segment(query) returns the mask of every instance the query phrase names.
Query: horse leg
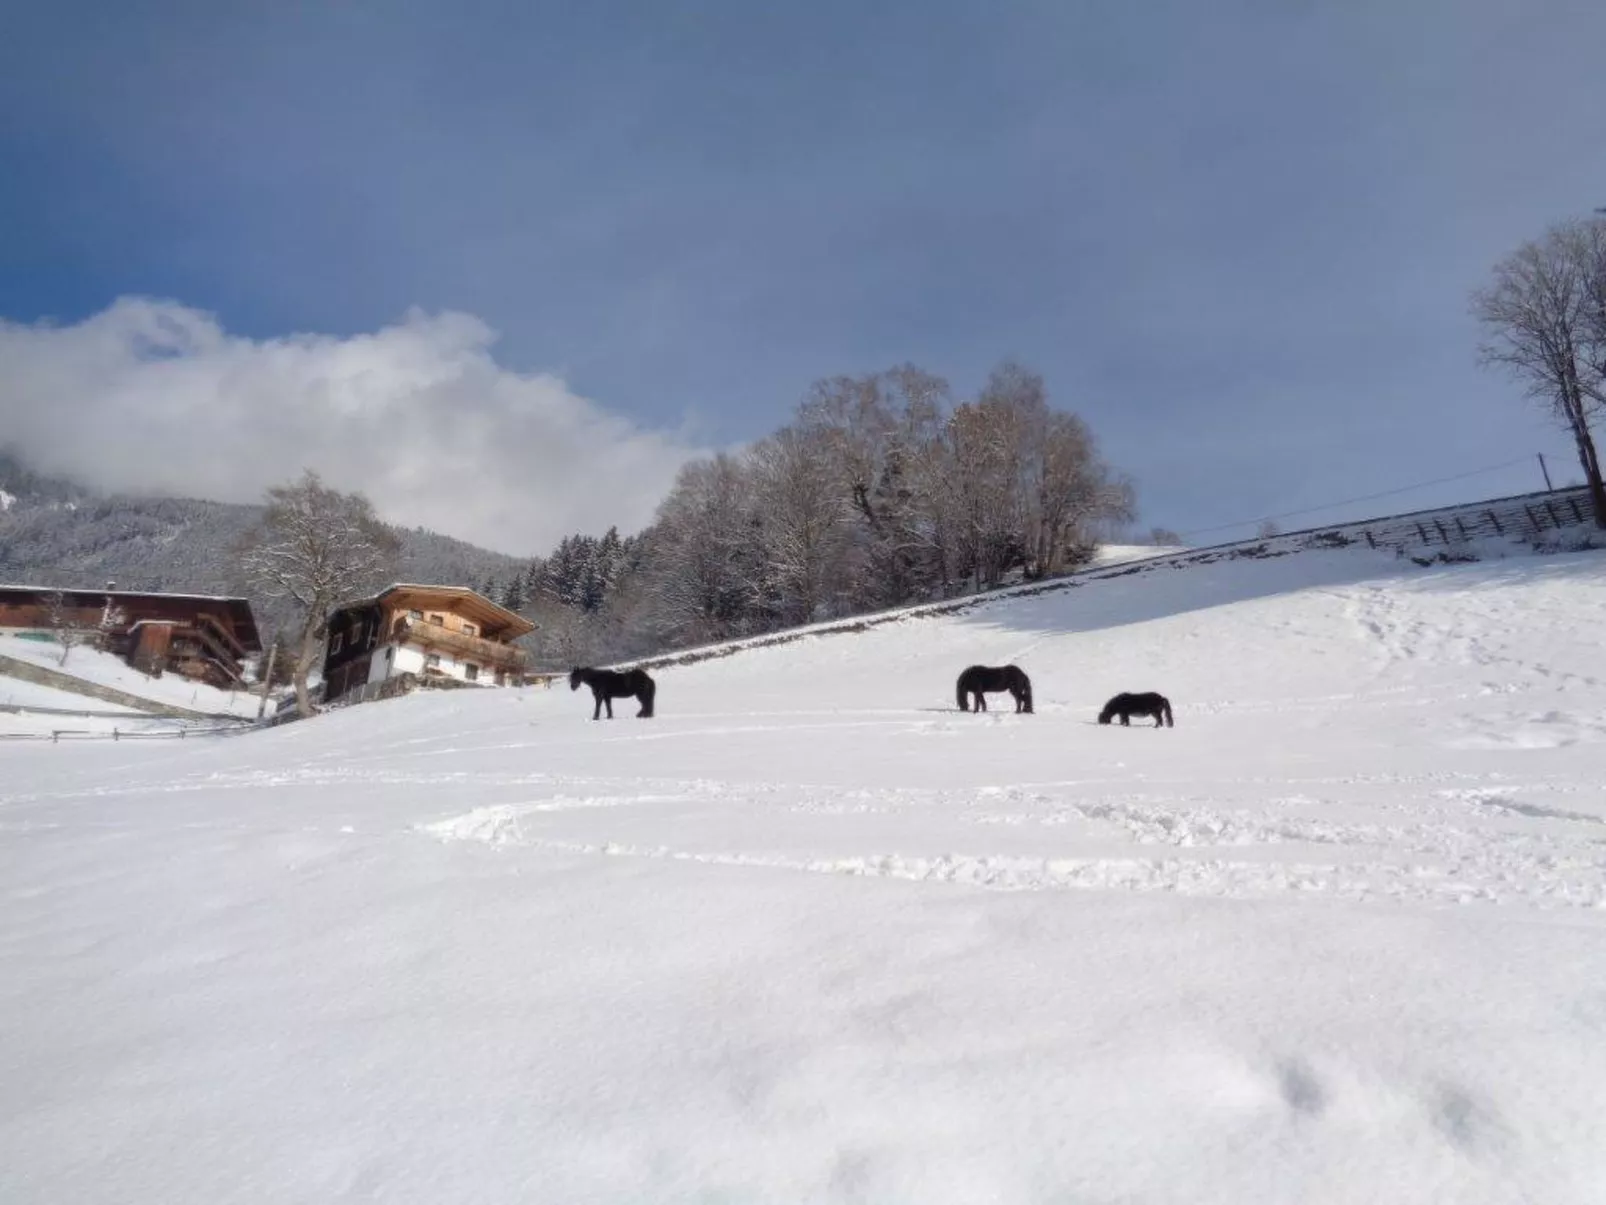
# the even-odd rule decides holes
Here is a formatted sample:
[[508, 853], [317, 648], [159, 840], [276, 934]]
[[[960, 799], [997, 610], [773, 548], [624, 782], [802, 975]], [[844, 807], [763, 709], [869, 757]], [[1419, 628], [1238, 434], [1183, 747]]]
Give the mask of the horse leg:
[[1124, 726], [1130, 726], [1130, 713], [1121, 713], [1120, 718], [1121, 724]]
[[610, 719], [614, 718], [611, 703], [611, 696], [606, 694], [603, 696], [608, 718]]
[[599, 720], [602, 708], [603, 697], [600, 691], [594, 691], [594, 708], [593, 721]]

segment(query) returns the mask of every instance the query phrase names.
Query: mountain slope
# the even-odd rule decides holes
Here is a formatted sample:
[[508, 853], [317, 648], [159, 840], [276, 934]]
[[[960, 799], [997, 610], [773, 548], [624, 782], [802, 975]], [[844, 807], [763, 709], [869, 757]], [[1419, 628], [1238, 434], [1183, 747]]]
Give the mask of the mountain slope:
[[[259, 518], [261, 508], [192, 499], [146, 498], [98, 494], [68, 481], [36, 475], [13, 456], [0, 452], [0, 490], [13, 500], [0, 513], [0, 581], [44, 582], [53, 585], [93, 588], [115, 580], [122, 589], [251, 594], [234, 570], [231, 549]], [[526, 569], [529, 562], [426, 530], [397, 528], [403, 547], [398, 579], [479, 587], [490, 578], [503, 583]], [[284, 608], [253, 599], [267, 633], [289, 623]]]
[[[1349, 1202], [1395, 1200], [1595, 1202], [1606, 1172], [1606, 694], [1606, 561], [1598, 552], [1420, 569], [1386, 554], [1347, 550], [1140, 574], [829, 639], [811, 638], [658, 672], [657, 719], [591, 723], [589, 698], [559, 688], [418, 695], [212, 744], [8, 748], [0, 815], [8, 904], [0, 913], [1, 1198], [130, 1203], [206, 1198], [222, 1183], [254, 1199], [507, 1200], [632, 1200]], [[1033, 675], [1037, 714], [956, 712], [952, 681], [965, 664], [1009, 661]], [[1092, 716], [1110, 693], [1162, 689], [1175, 703], [1175, 729], [1099, 727]]]

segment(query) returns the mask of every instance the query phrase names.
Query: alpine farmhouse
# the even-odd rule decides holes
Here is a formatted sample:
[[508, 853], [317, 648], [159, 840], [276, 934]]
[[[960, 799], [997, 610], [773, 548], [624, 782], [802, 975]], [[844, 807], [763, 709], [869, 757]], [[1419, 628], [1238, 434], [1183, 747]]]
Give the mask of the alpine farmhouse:
[[372, 597], [346, 604], [330, 614], [323, 674], [325, 703], [359, 690], [371, 698], [384, 684], [396, 684], [387, 694], [412, 685], [521, 685], [528, 661], [526, 651], [512, 642], [536, 629], [536, 624], [467, 587], [396, 584]]

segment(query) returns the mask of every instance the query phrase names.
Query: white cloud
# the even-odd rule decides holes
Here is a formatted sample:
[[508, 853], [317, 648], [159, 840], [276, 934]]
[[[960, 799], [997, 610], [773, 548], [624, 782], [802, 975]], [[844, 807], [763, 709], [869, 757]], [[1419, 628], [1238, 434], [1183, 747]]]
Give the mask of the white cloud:
[[564, 532], [636, 529], [648, 520], [679, 466], [698, 451], [671, 434], [648, 431], [573, 394], [558, 377], [510, 372], [491, 356], [495, 334], [473, 315], [411, 312], [398, 324], [347, 338], [308, 334], [259, 341], [227, 334], [211, 315], [171, 302], [126, 297], [81, 323], [65, 327], [0, 323], [0, 444], [12, 444], [37, 468], [106, 489], [179, 494], [247, 503], [309, 466], [338, 488], [365, 491], [384, 517], [401, 525], [427, 527], [518, 555], [546, 551]]

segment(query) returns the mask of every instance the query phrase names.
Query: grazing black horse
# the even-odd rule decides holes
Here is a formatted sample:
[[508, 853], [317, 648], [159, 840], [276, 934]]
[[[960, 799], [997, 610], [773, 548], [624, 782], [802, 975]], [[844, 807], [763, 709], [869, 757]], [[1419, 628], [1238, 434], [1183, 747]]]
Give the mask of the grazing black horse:
[[1031, 684], [1027, 674], [1015, 665], [1000, 667], [970, 666], [960, 675], [956, 684], [956, 699], [960, 711], [969, 711], [968, 696], [974, 696], [975, 711], [986, 711], [985, 693], [1008, 691], [1015, 700], [1017, 713], [1033, 713]]
[[1156, 726], [1174, 726], [1171, 707], [1168, 699], [1158, 693], [1148, 692], [1144, 693], [1121, 693], [1109, 700], [1097, 718], [1100, 724], [1109, 724], [1114, 717], [1119, 717], [1122, 726], [1129, 726], [1130, 717], [1134, 715], [1153, 717]]
[[593, 720], [599, 719], [604, 706], [609, 719], [613, 718], [612, 699], [634, 697], [642, 704], [637, 714], [638, 718], [651, 718], [654, 714], [655, 681], [644, 671], [638, 668], [623, 672], [577, 667], [570, 673], [571, 690], [578, 690], [582, 684], [589, 686], [594, 696], [595, 704]]

